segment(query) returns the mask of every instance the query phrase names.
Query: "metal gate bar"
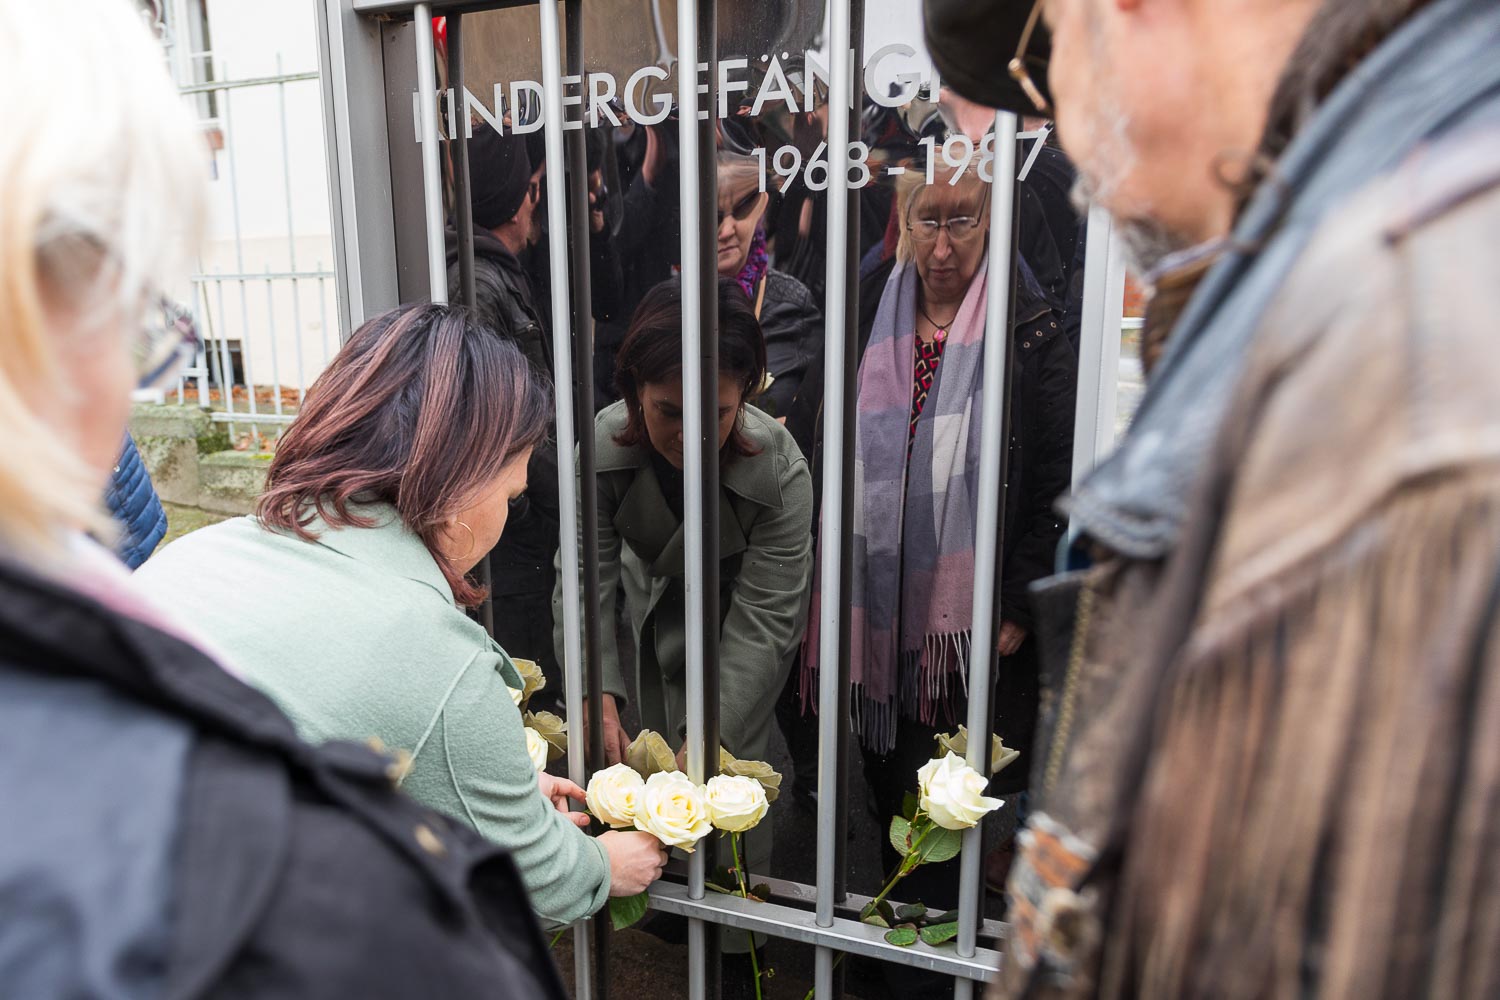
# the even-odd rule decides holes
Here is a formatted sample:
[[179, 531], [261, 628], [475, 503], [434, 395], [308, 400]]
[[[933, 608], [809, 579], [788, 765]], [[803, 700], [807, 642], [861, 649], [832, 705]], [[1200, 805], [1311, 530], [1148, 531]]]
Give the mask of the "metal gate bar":
[[[839, 750], [846, 745], [847, 685], [841, 671], [827, 670], [820, 678], [818, 879], [815, 888], [771, 879], [772, 903], [703, 895], [705, 851], [693, 856], [694, 882], [686, 886], [660, 882], [652, 891], [655, 906], [690, 920], [689, 987], [694, 998], [713, 995], [712, 929], [724, 927], [810, 943], [816, 948], [818, 995], [832, 994], [834, 953], [852, 953], [957, 976], [960, 997], [996, 975], [1001, 953], [977, 945], [1001, 932], [1000, 924], [982, 920], [977, 876], [979, 836], [966, 836], [958, 947], [898, 949], [884, 942], [882, 929], [862, 924], [852, 915], [867, 899], [845, 894], [837, 826], [842, 777]], [[715, 266], [705, 260], [716, 208], [712, 121], [699, 125], [698, 60], [714, 61], [710, 0], [679, 4], [677, 83], [682, 186], [685, 417], [689, 426], [685, 482], [689, 635], [689, 771], [701, 780], [716, 766], [718, 699], [709, 652], [717, 635], [717, 571], [717, 533], [709, 524], [717, 513], [717, 438], [711, 432], [716, 404]], [[848, 177], [852, 56], [845, 45], [833, 44], [830, 62], [828, 281], [824, 448], [826, 476], [823, 537], [841, 539], [837, 554], [823, 551], [823, 656], [842, 667], [847, 651], [841, 608], [848, 573], [843, 537], [849, 520], [853, 425], [845, 416], [853, 402], [852, 352], [847, 337], [854, 311], [844, 273], [851, 265], [852, 198]], [[1007, 346], [1014, 185], [1002, 183], [992, 195], [989, 316], [982, 432], [988, 447], [979, 515], [995, 534], [981, 539], [976, 568], [974, 637], [980, 648], [992, 647], [996, 621], [993, 611], [999, 510], [1004, 435], [994, 436], [997, 418], [1002, 427]], [[322, 0], [327, 57], [333, 61], [330, 133], [339, 137], [334, 175], [343, 194], [353, 149], [366, 137], [344, 128], [338, 88], [379, 56], [378, 38], [351, 30], [363, 11], [416, 17], [420, 88], [433, 88], [431, 11], [510, 6], [441, 0], [416, 5], [398, 0]], [[588, 322], [564, 243], [570, 200], [579, 226], [587, 220], [585, 175], [575, 169], [575, 185], [549, 184], [547, 212], [552, 234], [553, 355], [557, 378], [557, 436], [560, 455], [566, 457], [578, 442], [578, 389], [569, 373]], [[1112, 393], [1109, 315], [1118, 302], [1118, 253], [1108, 231], [1095, 218], [1090, 235], [1079, 415], [1080, 465], [1105, 444], [1099, 425], [1113, 414], [1083, 403]], [[594, 546], [575, 531], [560, 536], [568, 717], [582, 719], [584, 682], [596, 683], [598, 666], [584, 659], [579, 548]], [[358, 269], [370, 260], [378, 267], [391, 237], [389, 206], [377, 205], [354, 229], [358, 252], [346, 252], [336, 267], [360, 292], [344, 315], [351, 318], [358, 304], [381, 297], [395, 270], [359, 284]], [[540, 13], [548, 161], [563, 163], [561, 34], [555, 4], [542, 2]], [[441, 180], [435, 140], [421, 151], [430, 279], [434, 238], [441, 249]], [[989, 661], [971, 664], [970, 730], [988, 732]], [[578, 924], [574, 947], [579, 997], [590, 997], [603, 980], [589, 962], [591, 921]], [[859, 0], [833, 0], [827, 37], [839, 43], [859, 30]], [[996, 178], [1015, 177], [1014, 118], [997, 115]], [[559, 477], [562, 524], [578, 523], [580, 481], [570, 474]], [[336, 201], [336, 237], [349, 249], [348, 197]], [[436, 107], [428, 100], [419, 102], [423, 137], [436, 140]], [[586, 777], [583, 747], [570, 749], [569, 774], [579, 782]], [[985, 766], [988, 740], [973, 739], [970, 763]], [[385, 118], [373, 114], [377, 137], [385, 141]], [[432, 211], [431, 181], [439, 188], [437, 211]], [[581, 70], [569, 51], [569, 72]]]
[[[988, 774], [992, 723], [989, 698], [996, 665], [996, 602], [1002, 569], [1004, 482], [1008, 440], [1007, 415], [1010, 394], [1012, 293], [1015, 213], [1017, 118], [1013, 113], [997, 112], [994, 123], [995, 159], [992, 176], [988, 289], [980, 440], [982, 447], [975, 537], [972, 644], [968, 690], [968, 765], [983, 774]], [[982, 824], [965, 832], [960, 857], [960, 896], [957, 953], [962, 958], [974, 957], [981, 896]], [[961, 978], [955, 984], [955, 1000], [969, 1000], [973, 992], [973, 981]]]
[[[719, 499], [717, 299], [718, 293], [716, 238], [717, 223], [716, 106], [716, 0], [678, 0], [678, 39], [677, 60], [683, 332], [682, 353], [684, 468], [686, 761], [689, 777], [700, 784], [717, 773], [719, 743], [719, 570], [718, 561]], [[689, 997], [693, 1000], [715, 1000], [719, 995], [720, 962], [716, 925], [689, 913]], [[690, 855], [687, 898], [703, 901], [710, 848]], [[707, 69], [706, 122], [700, 126], [697, 70]]]
[[[848, 294], [849, 146], [851, 89], [849, 0], [830, 0], [827, 36], [830, 51], [828, 175], [825, 326], [824, 469], [845, 469], [846, 431], [852, 418], [846, 401], [849, 304]], [[847, 698], [841, 698], [841, 670], [828, 668], [839, 663], [843, 635], [848, 629], [842, 588], [848, 578], [843, 558], [847, 546], [830, 543], [851, 533], [844, 496], [847, 482], [843, 474], [824, 484], [822, 522], [822, 584], [818, 710], [819, 738], [815, 924], [824, 931], [834, 926], [839, 846], [837, 817], [827, 814], [840, 795], [839, 750], [847, 730]], [[814, 983], [817, 997], [834, 996], [834, 951], [825, 942], [815, 952]]]
[[[569, 720], [583, 719], [584, 670], [580, 613], [579, 512], [578, 479], [565, 458], [573, 456], [578, 439], [575, 426], [575, 404], [571, 374], [572, 342], [568, 248], [565, 234], [567, 189], [564, 183], [547, 184], [547, 219], [551, 235], [548, 246], [551, 281], [553, 357], [558, 462], [560, 568], [563, 596], [565, 701]], [[555, 2], [545, 0], [538, 4], [543, 65], [544, 140], [548, 163], [564, 164], [560, 29]], [[593, 924], [586, 918], [573, 924], [575, 995], [582, 1000], [592, 997], [595, 987], [590, 957], [593, 952]], [[581, 740], [569, 740], [569, 778], [582, 786], [587, 782], [586, 752]], [[580, 303], [580, 310], [588, 309], [588, 303]], [[597, 559], [597, 535], [593, 555]]]

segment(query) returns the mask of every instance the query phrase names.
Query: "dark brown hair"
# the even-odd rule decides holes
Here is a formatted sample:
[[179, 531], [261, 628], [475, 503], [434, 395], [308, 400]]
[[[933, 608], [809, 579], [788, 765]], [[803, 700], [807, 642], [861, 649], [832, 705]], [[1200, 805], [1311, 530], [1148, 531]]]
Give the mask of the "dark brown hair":
[[[638, 305], [616, 359], [616, 387], [627, 405], [628, 423], [616, 437], [617, 444], [650, 446], [640, 400], [640, 387], [680, 377], [683, 327], [681, 281], [674, 277], [653, 287]], [[735, 279], [722, 277], [718, 280], [718, 371], [735, 379], [747, 401], [764, 382], [766, 373], [766, 352], [763, 334], [750, 301]], [[742, 431], [737, 421], [722, 451], [721, 458], [755, 455], [760, 451]]]
[[373, 318], [357, 330], [310, 389], [302, 411], [281, 439], [256, 511], [262, 523], [314, 539], [307, 526], [317, 516], [336, 526], [373, 527], [374, 520], [350, 512], [349, 503], [386, 502], [395, 507], [406, 526], [424, 542], [452, 587], [457, 603], [471, 607], [485, 596], [439, 550], [436, 539], [444, 522], [471, 503], [508, 463], [545, 439], [551, 414], [549, 389], [534, 376], [520, 351], [461, 310], [437, 305], [402, 306]]

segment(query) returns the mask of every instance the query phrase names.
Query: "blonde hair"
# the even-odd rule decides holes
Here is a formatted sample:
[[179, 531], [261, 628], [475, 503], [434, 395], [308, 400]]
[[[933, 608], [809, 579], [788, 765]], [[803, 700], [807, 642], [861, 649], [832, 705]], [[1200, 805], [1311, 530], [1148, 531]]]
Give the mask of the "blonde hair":
[[70, 0], [65, 31], [32, 0], [0, 0], [0, 98], [6, 109], [0, 136], [0, 425], [6, 429], [6, 460], [0, 463], [0, 548], [34, 561], [56, 552], [66, 532], [101, 524], [98, 473], [86, 463], [58, 411], [58, 401], [78, 398], [67, 373], [94, 338], [131, 336], [150, 295], [182, 278], [204, 227], [207, 196], [207, 147], [166, 73], [164, 56], [130, 0]]
[[[947, 186], [959, 167], [940, 162], [934, 166], [931, 185], [927, 183], [924, 167], [910, 165], [896, 181], [898, 232], [896, 258], [899, 264], [908, 264], [915, 258], [915, 247], [908, 228], [909, 221], [918, 201], [933, 188], [940, 185]], [[976, 188], [982, 191], [991, 183], [981, 179], [978, 170], [980, 156], [976, 153], [965, 163], [962, 174], [953, 186], [959, 188]], [[989, 206], [987, 200], [979, 216], [986, 221], [989, 217]]]

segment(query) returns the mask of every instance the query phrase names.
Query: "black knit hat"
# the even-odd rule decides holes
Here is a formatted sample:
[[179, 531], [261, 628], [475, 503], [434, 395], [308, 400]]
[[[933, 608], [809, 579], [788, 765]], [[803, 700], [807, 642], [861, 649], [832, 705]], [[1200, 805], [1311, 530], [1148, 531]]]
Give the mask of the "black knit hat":
[[[984, 105], [1023, 114], [1037, 114], [1036, 107], [1008, 71], [1008, 65], [1015, 54], [1027, 23], [1038, 0], [924, 0], [924, 19], [927, 48], [944, 84], [963, 96]], [[1047, 101], [1052, 100], [1047, 82], [1047, 70], [1050, 57], [1050, 37], [1044, 20], [1037, 20], [1025, 59], [1031, 78]]]
[[495, 229], [513, 218], [527, 195], [532, 171], [524, 137], [501, 135], [488, 125], [476, 128], [467, 145], [470, 168], [471, 199], [475, 225], [485, 229]]

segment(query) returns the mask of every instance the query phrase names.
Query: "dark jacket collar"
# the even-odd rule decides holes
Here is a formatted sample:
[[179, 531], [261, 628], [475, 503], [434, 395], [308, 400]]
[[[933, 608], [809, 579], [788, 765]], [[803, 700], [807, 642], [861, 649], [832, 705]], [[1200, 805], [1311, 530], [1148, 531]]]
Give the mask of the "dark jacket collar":
[[[685, 543], [683, 526], [669, 508], [645, 445], [620, 445], [614, 438], [625, 425], [625, 404], [620, 401], [600, 413], [596, 460], [599, 473], [632, 473], [632, 478], [615, 513], [614, 526], [651, 565], [653, 576], [682, 576]], [[745, 552], [749, 540], [734, 503], [736, 497], [761, 507], [780, 509], [783, 502], [780, 487], [781, 451], [773, 420], [761, 411], [747, 405], [742, 430], [760, 450], [756, 456], [738, 456], [720, 467], [719, 524], [719, 556], [721, 561]]]
[[187, 642], [117, 612], [13, 562], [0, 559], [0, 643], [7, 664], [18, 669], [99, 680], [137, 700], [161, 706], [171, 714], [187, 718], [197, 726], [245, 742], [273, 748], [292, 758], [303, 759], [305, 750], [287, 717], [267, 698], [224, 671], [211, 658]]

